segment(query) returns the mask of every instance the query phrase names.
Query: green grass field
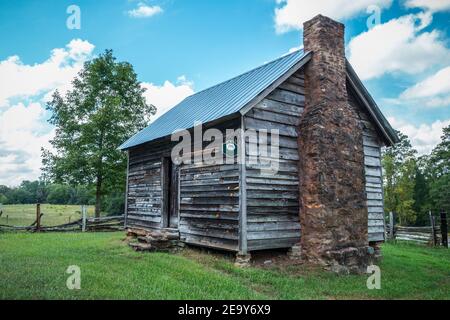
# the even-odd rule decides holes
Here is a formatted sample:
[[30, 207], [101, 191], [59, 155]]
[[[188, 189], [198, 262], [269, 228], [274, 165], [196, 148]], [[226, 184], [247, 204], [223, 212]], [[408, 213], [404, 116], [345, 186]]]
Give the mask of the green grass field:
[[[70, 219], [71, 222], [81, 219], [81, 207], [77, 205], [59, 205], [41, 204], [41, 212], [45, 214], [42, 217], [41, 224], [45, 226], [53, 226], [68, 223]], [[0, 219], [0, 224], [16, 226], [30, 226], [36, 219], [36, 205], [3, 205], [2, 208], [3, 213]], [[90, 206], [88, 209], [88, 216], [94, 216], [94, 207]]]
[[[271, 267], [242, 269], [234, 267], [232, 260], [222, 255], [202, 253], [198, 250], [187, 249], [179, 254], [147, 253], [137, 253], [128, 248], [124, 240], [124, 233], [47, 234], [3, 233], [0, 237], [0, 299], [409, 299], [450, 299], [450, 251], [445, 249], [435, 249], [404, 244], [384, 244], [384, 259], [380, 265], [382, 290], [368, 290], [366, 286], [367, 276], [340, 276], [302, 266]], [[81, 267], [81, 290], [70, 290], [66, 288], [67, 268], [72, 265]]]

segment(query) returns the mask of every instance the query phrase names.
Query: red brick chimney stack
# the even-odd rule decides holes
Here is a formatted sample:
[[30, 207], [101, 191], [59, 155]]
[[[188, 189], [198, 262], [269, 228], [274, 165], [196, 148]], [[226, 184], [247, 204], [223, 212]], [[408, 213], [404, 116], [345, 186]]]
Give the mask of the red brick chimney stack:
[[305, 111], [300, 124], [300, 183], [301, 205], [300, 218], [302, 229], [301, 243], [302, 257], [310, 262], [326, 266], [337, 272], [365, 273], [369, 258], [368, 227], [368, 216], [365, 192], [363, 137], [363, 128], [356, 111], [348, 103], [346, 83], [346, 66], [344, 36], [344, 25], [321, 15], [319, 15], [304, 24], [304, 50], [312, 53], [312, 59], [307, 65], [305, 71], [306, 104]]

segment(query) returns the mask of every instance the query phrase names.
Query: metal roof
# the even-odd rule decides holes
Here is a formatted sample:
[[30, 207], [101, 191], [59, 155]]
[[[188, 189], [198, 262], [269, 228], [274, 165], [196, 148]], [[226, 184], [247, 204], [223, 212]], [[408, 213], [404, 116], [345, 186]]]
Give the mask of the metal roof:
[[300, 50], [287, 55], [259, 67], [241, 75], [188, 97], [180, 103], [165, 113], [146, 128], [139, 132], [124, 143], [118, 148], [123, 149], [128, 149], [145, 143], [151, 141], [168, 136], [181, 129], [189, 129], [195, 126], [195, 122], [207, 123], [233, 114], [238, 112], [265, 90], [284, 75], [304, 58], [307, 54]]

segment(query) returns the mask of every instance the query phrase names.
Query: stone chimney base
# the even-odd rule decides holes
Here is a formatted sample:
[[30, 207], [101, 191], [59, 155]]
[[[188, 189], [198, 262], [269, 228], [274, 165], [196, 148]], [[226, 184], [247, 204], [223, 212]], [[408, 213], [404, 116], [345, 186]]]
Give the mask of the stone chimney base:
[[329, 251], [325, 253], [325, 257], [327, 265], [326, 267], [331, 271], [340, 274], [362, 274], [367, 272], [367, 267], [372, 263], [374, 250], [370, 247], [362, 247], [358, 248], [352, 247], [348, 247], [343, 249], [333, 251]]

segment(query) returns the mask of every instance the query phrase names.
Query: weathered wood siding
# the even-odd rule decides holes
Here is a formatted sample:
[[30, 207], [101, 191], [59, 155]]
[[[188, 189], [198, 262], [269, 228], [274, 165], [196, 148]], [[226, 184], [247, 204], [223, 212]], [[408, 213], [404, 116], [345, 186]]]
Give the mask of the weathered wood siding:
[[237, 164], [229, 165], [224, 164], [222, 165], [199, 166], [193, 165], [183, 165], [180, 169], [180, 232], [182, 240], [188, 243], [220, 248], [234, 251], [238, 249], [239, 229], [239, 169]]
[[[291, 77], [245, 115], [244, 119], [245, 129], [266, 129], [270, 132], [271, 128], [279, 130], [279, 150], [280, 160], [278, 173], [273, 174], [263, 170], [268, 167], [261, 160], [261, 151], [258, 150], [258, 162], [254, 164], [247, 162], [246, 166], [247, 210], [247, 228], [248, 250], [256, 250], [280, 248], [289, 248], [300, 241], [299, 204], [299, 187], [298, 164], [299, 158], [297, 136], [298, 138], [298, 126], [304, 107], [304, 76], [300, 72]], [[255, 155], [254, 149], [251, 142], [246, 142], [246, 157]], [[271, 141], [270, 134], [267, 140]]]
[[[237, 251], [239, 246], [239, 168], [235, 157], [233, 164], [214, 165], [192, 164], [179, 166], [179, 227], [181, 239], [187, 243], [229, 250]], [[170, 157], [172, 148], [176, 143], [166, 140], [156, 143], [150, 143], [130, 150], [128, 188], [127, 226], [151, 229], [162, 229], [162, 202], [163, 188], [162, 173], [162, 157]], [[239, 120], [231, 120], [215, 127], [225, 133], [226, 129], [235, 129], [241, 126]], [[211, 142], [204, 142], [204, 147]]]
[[126, 220], [128, 226], [135, 227], [155, 229], [161, 228], [162, 224], [161, 215], [162, 193], [162, 181], [161, 177], [162, 161], [162, 156], [170, 155], [171, 145], [169, 141], [163, 144], [148, 144], [129, 150], [129, 157], [128, 190]]
[[384, 241], [385, 232], [384, 207], [382, 180], [381, 149], [383, 145], [382, 141], [381, 141], [374, 125], [370, 120], [369, 116], [366, 111], [364, 111], [356, 99], [354, 94], [349, 91], [349, 102], [359, 110], [359, 115], [364, 127], [364, 135], [363, 139], [365, 159], [366, 188], [368, 212], [368, 221], [369, 241]]
[[[212, 165], [202, 164], [181, 165], [180, 170], [180, 231], [181, 239], [187, 243], [228, 250], [237, 251], [239, 246], [239, 168], [235, 156], [232, 164], [210, 164]], [[220, 130], [225, 138], [227, 129], [236, 129], [240, 127], [240, 120], [232, 120], [214, 127]], [[205, 142], [203, 146], [205, 149], [210, 142]]]

